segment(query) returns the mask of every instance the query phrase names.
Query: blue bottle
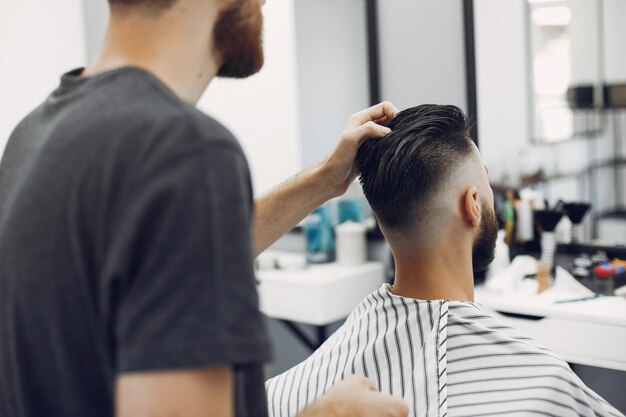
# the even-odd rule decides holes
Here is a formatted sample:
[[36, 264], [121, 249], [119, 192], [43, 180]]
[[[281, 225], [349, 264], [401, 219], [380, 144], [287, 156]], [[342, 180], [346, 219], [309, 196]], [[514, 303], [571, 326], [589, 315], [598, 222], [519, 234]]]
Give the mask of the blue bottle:
[[346, 199], [338, 202], [338, 224], [341, 224], [345, 222], [350, 221], [357, 223], [363, 223], [363, 202], [358, 199]]
[[334, 260], [334, 239], [332, 223], [330, 213], [330, 208], [326, 205], [315, 210], [304, 222], [304, 227], [306, 238], [306, 255], [308, 264], [315, 264], [331, 262]]

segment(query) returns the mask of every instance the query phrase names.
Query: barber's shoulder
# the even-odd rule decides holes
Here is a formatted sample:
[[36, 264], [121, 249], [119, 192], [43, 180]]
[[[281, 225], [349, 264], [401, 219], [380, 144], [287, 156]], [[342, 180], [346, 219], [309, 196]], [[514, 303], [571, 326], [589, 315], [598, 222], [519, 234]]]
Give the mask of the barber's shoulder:
[[196, 149], [202, 148], [217, 151], [221, 149], [225, 151], [229, 150], [243, 157], [244, 155], [242, 148], [233, 133], [217, 120], [194, 107], [185, 103], [178, 108], [177, 111], [169, 114], [159, 122], [161, 129], [167, 132], [174, 140], [174, 145], [181, 148], [190, 147]]
[[194, 126], [198, 134], [198, 139], [213, 144], [231, 147], [232, 149], [242, 153], [241, 147], [238, 141], [232, 132], [217, 120], [210, 116], [195, 108], [192, 108]]
[[143, 176], [168, 175], [172, 170], [193, 171], [219, 170], [221, 174], [228, 171], [230, 176], [239, 178], [249, 176], [249, 166], [242, 148], [232, 133], [218, 121], [186, 103], [173, 109], [166, 109], [149, 129], [152, 133], [141, 140], [141, 149], [138, 153], [137, 164]]

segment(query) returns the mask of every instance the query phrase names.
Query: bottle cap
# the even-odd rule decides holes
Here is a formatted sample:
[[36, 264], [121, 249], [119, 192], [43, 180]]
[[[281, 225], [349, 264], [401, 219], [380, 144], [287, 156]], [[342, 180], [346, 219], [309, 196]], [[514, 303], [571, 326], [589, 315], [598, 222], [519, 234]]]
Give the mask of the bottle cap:
[[594, 271], [595, 275], [599, 278], [607, 278], [611, 277], [616, 274], [615, 273], [615, 268], [611, 265], [607, 263], [594, 267]]
[[349, 221], [343, 223], [336, 226], [335, 229], [338, 234], [364, 234], [366, 231], [366, 227], [361, 223]]

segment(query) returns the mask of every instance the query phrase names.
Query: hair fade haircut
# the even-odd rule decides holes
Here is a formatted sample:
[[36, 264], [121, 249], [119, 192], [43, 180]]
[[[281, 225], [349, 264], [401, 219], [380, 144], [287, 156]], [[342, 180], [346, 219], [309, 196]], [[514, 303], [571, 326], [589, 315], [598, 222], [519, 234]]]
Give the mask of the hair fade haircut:
[[435, 193], [458, 164], [471, 153], [473, 148], [470, 132], [471, 124], [461, 109], [452, 105], [425, 104], [401, 111], [386, 124], [393, 131], [385, 137], [366, 140], [359, 148], [355, 163], [365, 195], [380, 223], [389, 229], [401, 231], [408, 226], [417, 224], [418, 219], [429, 221], [428, 205]]

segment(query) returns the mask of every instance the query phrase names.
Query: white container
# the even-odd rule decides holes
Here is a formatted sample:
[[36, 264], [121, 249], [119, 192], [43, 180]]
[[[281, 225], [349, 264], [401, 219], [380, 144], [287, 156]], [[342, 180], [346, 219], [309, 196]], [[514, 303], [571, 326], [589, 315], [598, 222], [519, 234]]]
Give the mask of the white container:
[[366, 262], [366, 228], [363, 224], [349, 221], [335, 227], [336, 237], [336, 260], [339, 265], [352, 266], [360, 265]]
[[517, 208], [517, 236], [521, 241], [526, 242], [531, 241], [534, 236], [534, 224], [532, 203], [528, 200], [522, 199], [519, 204]]
[[557, 243], [570, 243], [574, 241], [575, 227], [567, 216], [563, 216], [557, 225], [555, 229], [555, 234]]
[[497, 236], [494, 260], [492, 262], [489, 266], [486, 273], [486, 279], [489, 280], [490, 279], [501, 271], [507, 268], [510, 264], [509, 250], [509, 246], [504, 242], [505, 236], [505, 230], [499, 230]]

